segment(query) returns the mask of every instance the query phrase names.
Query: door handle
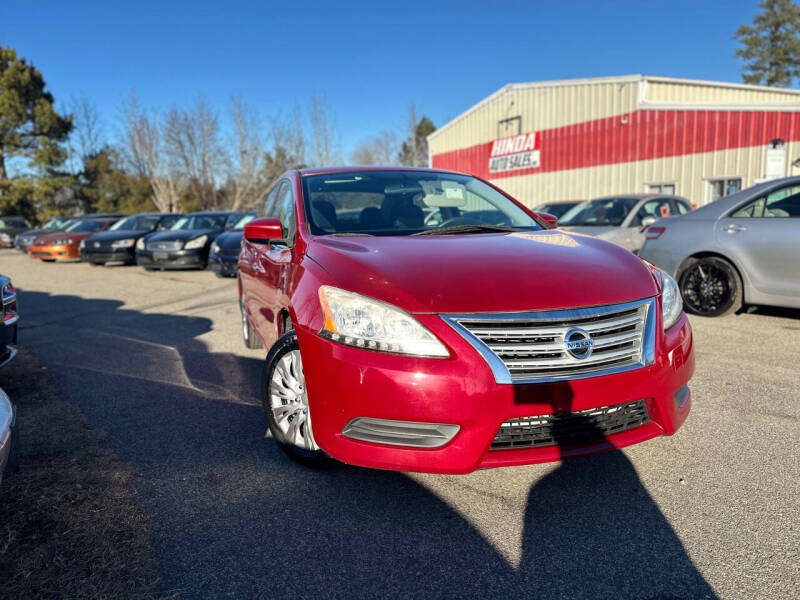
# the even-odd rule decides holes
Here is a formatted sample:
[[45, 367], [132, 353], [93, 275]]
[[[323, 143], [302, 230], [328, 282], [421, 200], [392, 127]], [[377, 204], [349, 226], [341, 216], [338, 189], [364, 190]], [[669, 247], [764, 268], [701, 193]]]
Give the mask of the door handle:
[[735, 224], [728, 224], [724, 229], [727, 233], [732, 234], [738, 233], [747, 229], [745, 226], [743, 226]]

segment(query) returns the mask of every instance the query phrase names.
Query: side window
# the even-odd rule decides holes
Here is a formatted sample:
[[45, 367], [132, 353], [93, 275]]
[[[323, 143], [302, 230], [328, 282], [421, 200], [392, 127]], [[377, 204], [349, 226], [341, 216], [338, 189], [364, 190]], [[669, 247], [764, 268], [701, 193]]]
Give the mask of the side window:
[[280, 220], [283, 226], [283, 233], [288, 245], [292, 246], [296, 227], [295, 220], [294, 200], [290, 183], [284, 180], [281, 184], [277, 196], [273, 212], [270, 216], [274, 216]]
[[691, 207], [685, 202], [680, 200], [675, 200], [675, 206], [677, 210], [677, 214], [681, 215], [686, 214], [691, 211]]
[[633, 226], [641, 226], [644, 219], [650, 217], [657, 219], [668, 217], [672, 214], [670, 203], [667, 199], [654, 199], [646, 202], [641, 206], [631, 224]]
[[730, 216], [736, 218], [800, 218], [800, 186], [790, 186], [772, 192], [753, 201], [734, 211]]
[[265, 197], [260, 216], [263, 217], [269, 217], [274, 215], [274, 205], [276, 197], [281, 186], [280, 181], [269, 191]]

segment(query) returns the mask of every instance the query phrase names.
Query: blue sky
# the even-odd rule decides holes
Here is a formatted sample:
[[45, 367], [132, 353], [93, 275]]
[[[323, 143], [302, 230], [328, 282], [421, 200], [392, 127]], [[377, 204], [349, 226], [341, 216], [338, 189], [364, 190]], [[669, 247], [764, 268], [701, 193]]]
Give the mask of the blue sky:
[[107, 135], [113, 138], [121, 101], [134, 87], [142, 104], [157, 109], [190, 104], [200, 95], [224, 112], [231, 94], [241, 95], [265, 117], [307, 103], [311, 94], [324, 94], [337, 121], [345, 157], [357, 142], [384, 129], [403, 130], [411, 102], [439, 126], [505, 84], [512, 82], [639, 73], [740, 82], [740, 63], [734, 56], [733, 33], [741, 23], [749, 23], [757, 9], [757, 0], [528, 1], [438, 1], [308, 2], [174, 1], [32, 1], [0, 2], [0, 44], [11, 46], [39, 67], [57, 101], [66, 102], [70, 96], [84, 94], [95, 102], [105, 122]]

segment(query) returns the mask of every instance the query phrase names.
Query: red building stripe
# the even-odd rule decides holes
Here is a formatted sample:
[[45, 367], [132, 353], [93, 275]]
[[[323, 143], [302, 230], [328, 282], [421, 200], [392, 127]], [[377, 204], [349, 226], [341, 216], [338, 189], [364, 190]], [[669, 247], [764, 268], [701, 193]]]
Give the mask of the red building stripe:
[[780, 138], [787, 142], [800, 140], [800, 112], [641, 110], [636, 112], [541, 131], [541, 147], [540, 166], [489, 175], [488, 168], [492, 141], [432, 156], [432, 167], [466, 172], [489, 179], [574, 169], [765, 145], [775, 138]]

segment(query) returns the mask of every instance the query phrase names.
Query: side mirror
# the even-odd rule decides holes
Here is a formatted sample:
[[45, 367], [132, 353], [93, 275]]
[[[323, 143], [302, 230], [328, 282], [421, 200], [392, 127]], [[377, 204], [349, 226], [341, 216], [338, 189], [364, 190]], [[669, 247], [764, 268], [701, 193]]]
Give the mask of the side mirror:
[[659, 219], [653, 216], [649, 216], [644, 218], [641, 220], [641, 231], [644, 232], [648, 227], [652, 225]]
[[537, 217], [546, 223], [552, 228], [556, 228], [557, 226], [558, 217], [549, 213], [543, 212], [536, 212]]
[[283, 228], [281, 222], [276, 218], [259, 218], [247, 223], [244, 227], [244, 233], [243, 237], [250, 242], [260, 244], [283, 241]]

